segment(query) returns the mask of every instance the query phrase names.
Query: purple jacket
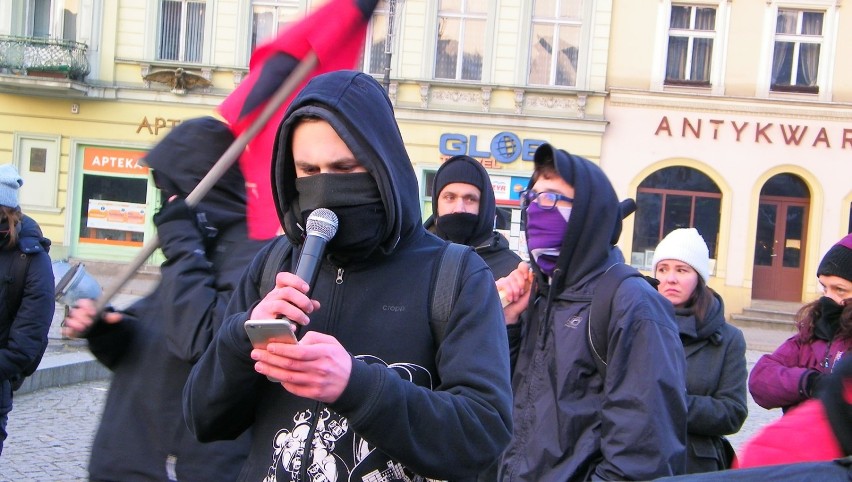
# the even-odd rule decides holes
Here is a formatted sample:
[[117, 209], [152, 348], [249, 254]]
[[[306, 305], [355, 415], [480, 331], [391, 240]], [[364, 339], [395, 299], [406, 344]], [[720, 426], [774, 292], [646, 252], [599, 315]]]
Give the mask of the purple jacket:
[[852, 340], [835, 340], [830, 347], [826, 341], [818, 339], [808, 343], [801, 342], [798, 333], [787, 340], [772, 353], [764, 355], [757, 361], [749, 376], [749, 391], [757, 404], [767, 409], [778, 408], [788, 409], [808, 399], [802, 388], [803, 376], [810, 371], [816, 370], [822, 373], [830, 373], [835, 365], [852, 346]]

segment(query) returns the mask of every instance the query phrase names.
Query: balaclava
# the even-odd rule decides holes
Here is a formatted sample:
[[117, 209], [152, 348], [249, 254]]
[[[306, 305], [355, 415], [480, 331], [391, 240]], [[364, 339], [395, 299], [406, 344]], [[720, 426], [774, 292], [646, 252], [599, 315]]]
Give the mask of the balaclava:
[[[435, 234], [444, 239], [460, 244], [475, 245], [489, 237], [493, 232], [496, 208], [493, 191], [489, 175], [482, 165], [470, 156], [460, 155], [446, 160], [436, 173], [433, 183], [433, 200], [432, 204], [435, 227]], [[450, 213], [438, 216], [438, 198], [445, 187], [453, 183], [464, 183], [476, 187], [480, 192], [479, 210], [478, 214], [466, 213]]]

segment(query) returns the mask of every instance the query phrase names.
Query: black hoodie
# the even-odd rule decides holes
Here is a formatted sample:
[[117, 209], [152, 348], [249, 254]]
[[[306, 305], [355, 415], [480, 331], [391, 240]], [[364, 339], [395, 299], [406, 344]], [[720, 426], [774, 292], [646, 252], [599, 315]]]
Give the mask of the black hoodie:
[[[186, 427], [181, 407], [182, 389], [192, 366], [200, 357], [221, 325], [229, 298], [243, 270], [264, 243], [247, 239], [244, 178], [235, 164], [216, 183], [195, 209], [201, 219], [182, 218], [160, 223], [156, 230], [166, 259], [161, 268], [161, 281], [153, 292], [122, 311], [122, 322], [115, 324], [97, 323], [87, 336], [90, 350], [113, 374], [102, 418], [92, 448], [89, 470], [92, 480], [119, 480], [123, 481], [178, 480], [231, 481], [237, 477], [248, 450], [248, 436], [232, 441], [203, 444], [198, 442]], [[171, 195], [187, 196], [234, 140], [227, 127], [212, 117], [189, 119], [180, 124], [147, 154], [145, 160], [154, 171], [156, 181], [166, 199]]]
[[[433, 191], [432, 214], [423, 225], [430, 231], [443, 238], [436, 230], [435, 221], [438, 217], [438, 203], [437, 199], [440, 194], [438, 186], [456, 182], [466, 182], [480, 188], [480, 198], [478, 216], [469, 245], [480, 255], [492, 271], [495, 279], [505, 277], [518, 267], [521, 258], [509, 248], [508, 240], [501, 234], [494, 230], [496, 210], [495, 198], [490, 178], [484, 167], [474, 159], [468, 156], [454, 156], [446, 161], [437, 172], [434, 179], [435, 187]], [[442, 175], [445, 168], [451, 163], [468, 163], [472, 168], [467, 171], [477, 173], [479, 178], [475, 184], [469, 181], [450, 179]]]
[[421, 226], [417, 181], [385, 92], [368, 74], [341, 70], [312, 79], [289, 107], [276, 142], [273, 185], [280, 218], [297, 253], [284, 262], [291, 272], [302, 241], [290, 141], [295, 116], [314, 115], [327, 120], [378, 184], [387, 221], [380, 247], [367, 259], [351, 260], [344, 265], [327, 256], [321, 266], [311, 295], [322, 307], [310, 315], [310, 324], [302, 328], [333, 335], [353, 357], [350, 379], [342, 395], [330, 405], [292, 395], [254, 370], [250, 342], [242, 326], [253, 306], [264, 296], [257, 291], [266, 253], [262, 251], [252, 263], [230, 305], [230, 317], [192, 373], [186, 387], [184, 409], [191, 428], [201, 441], [233, 438], [251, 426], [253, 441], [251, 453], [240, 480], [309, 480], [309, 474], [321, 473], [330, 480], [352, 480], [388, 474], [391, 480], [418, 475], [435, 479], [470, 480], [496, 458], [509, 440], [511, 395], [505, 327], [493, 277], [484, 262], [471, 252], [463, 259], [458, 303], [451, 312], [444, 339], [437, 348], [429, 326], [429, 305], [436, 262], [444, 243]]

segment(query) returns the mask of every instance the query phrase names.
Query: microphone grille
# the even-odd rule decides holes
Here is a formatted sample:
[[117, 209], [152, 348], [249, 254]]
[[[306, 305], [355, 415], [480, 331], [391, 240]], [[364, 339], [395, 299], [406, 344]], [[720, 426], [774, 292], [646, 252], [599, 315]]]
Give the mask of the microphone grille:
[[336, 233], [339, 223], [337, 215], [331, 210], [324, 208], [317, 208], [309, 216], [306, 222], [306, 234], [319, 236], [328, 242]]

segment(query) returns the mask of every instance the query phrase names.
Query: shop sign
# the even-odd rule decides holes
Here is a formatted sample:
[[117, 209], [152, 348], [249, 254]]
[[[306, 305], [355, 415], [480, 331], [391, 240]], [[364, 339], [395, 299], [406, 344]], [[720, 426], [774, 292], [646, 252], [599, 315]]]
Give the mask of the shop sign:
[[126, 150], [91, 147], [86, 147], [83, 151], [83, 166], [86, 171], [90, 171], [103, 172], [115, 174], [130, 174], [147, 176], [150, 169], [139, 162], [144, 157], [147, 152], [139, 150]]
[[511, 132], [505, 131], [497, 134], [489, 141], [483, 140], [477, 135], [469, 135], [454, 133], [445, 133], [441, 134], [438, 147], [441, 154], [445, 156], [466, 155], [476, 158], [485, 159], [493, 159], [500, 164], [509, 164], [520, 159], [524, 161], [532, 161], [536, 148], [547, 141], [536, 139], [523, 139]]
[[852, 128], [837, 128], [822, 126], [812, 126], [796, 123], [740, 121], [711, 118], [706, 119], [684, 117], [670, 120], [668, 116], [662, 116], [654, 133], [655, 136], [659, 136], [719, 140], [733, 140], [738, 143], [747, 142], [766, 145], [775, 144], [790, 146], [804, 146], [830, 148], [837, 147], [841, 149], [852, 148]]

